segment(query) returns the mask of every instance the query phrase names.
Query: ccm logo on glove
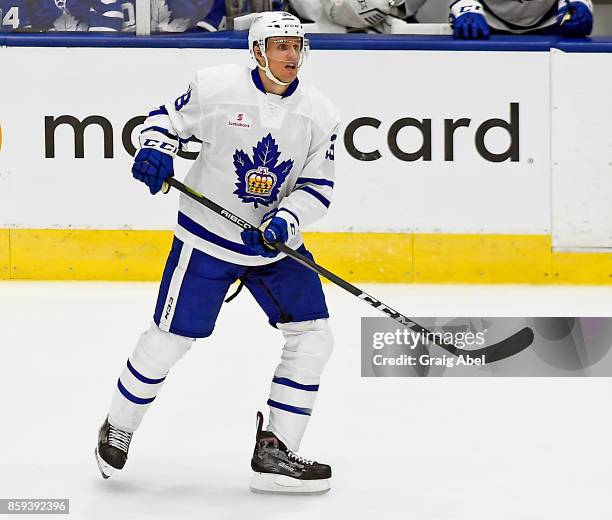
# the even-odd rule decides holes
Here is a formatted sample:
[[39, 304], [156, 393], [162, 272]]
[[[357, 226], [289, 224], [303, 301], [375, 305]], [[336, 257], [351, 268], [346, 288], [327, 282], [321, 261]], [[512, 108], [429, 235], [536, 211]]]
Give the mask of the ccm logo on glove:
[[174, 154], [178, 152], [178, 147], [169, 143], [164, 142], [153, 139], [147, 138], [143, 144], [143, 148], [151, 148], [158, 149], [165, 152]]

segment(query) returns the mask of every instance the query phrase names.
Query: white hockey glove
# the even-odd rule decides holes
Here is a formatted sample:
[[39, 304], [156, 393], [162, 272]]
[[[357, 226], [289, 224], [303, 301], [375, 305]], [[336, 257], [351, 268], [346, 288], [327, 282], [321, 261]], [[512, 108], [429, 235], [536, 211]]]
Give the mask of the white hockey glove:
[[381, 23], [395, 8], [391, 7], [388, 0], [367, 0], [366, 2], [358, 0], [321, 0], [322, 10], [330, 20], [336, 24], [346, 27], [355, 28], [367, 28]]

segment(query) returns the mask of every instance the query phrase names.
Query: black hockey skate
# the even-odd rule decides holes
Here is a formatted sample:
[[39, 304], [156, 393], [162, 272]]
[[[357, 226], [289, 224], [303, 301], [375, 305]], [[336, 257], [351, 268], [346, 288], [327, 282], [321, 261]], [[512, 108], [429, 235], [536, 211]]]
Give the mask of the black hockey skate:
[[252, 469], [255, 473], [252, 479], [250, 487], [251, 491], [258, 493], [283, 494], [321, 494], [330, 490], [330, 485], [328, 480], [332, 475], [330, 466], [302, 458], [293, 452], [272, 432], [262, 430], [263, 420], [262, 412], [258, 412], [256, 442], [251, 464]]
[[99, 431], [98, 443], [95, 450], [95, 454], [98, 466], [103, 478], [107, 479], [117, 470], [122, 469], [125, 465], [131, 440], [133, 434], [112, 426], [106, 418]]

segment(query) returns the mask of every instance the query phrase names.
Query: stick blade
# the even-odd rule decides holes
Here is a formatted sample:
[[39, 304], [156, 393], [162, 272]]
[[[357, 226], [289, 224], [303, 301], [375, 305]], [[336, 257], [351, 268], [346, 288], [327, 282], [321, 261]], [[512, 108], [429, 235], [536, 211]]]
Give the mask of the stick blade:
[[533, 330], [529, 327], [525, 327], [513, 335], [497, 343], [475, 351], [470, 352], [470, 357], [476, 356], [477, 357], [484, 355], [486, 364], [489, 364], [507, 358], [514, 356], [526, 349], [533, 343], [535, 337]]

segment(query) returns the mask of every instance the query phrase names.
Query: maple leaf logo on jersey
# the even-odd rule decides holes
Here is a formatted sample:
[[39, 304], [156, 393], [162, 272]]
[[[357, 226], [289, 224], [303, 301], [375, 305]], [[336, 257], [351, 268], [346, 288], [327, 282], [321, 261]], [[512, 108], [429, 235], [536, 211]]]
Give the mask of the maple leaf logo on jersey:
[[278, 193], [281, 186], [293, 167], [293, 160], [289, 159], [277, 164], [280, 154], [276, 142], [269, 133], [253, 149], [253, 160], [242, 150], [236, 150], [233, 157], [233, 162], [238, 177], [237, 188], [234, 192], [246, 203], [253, 202], [256, 209], [259, 204], [266, 206], [277, 200]]

